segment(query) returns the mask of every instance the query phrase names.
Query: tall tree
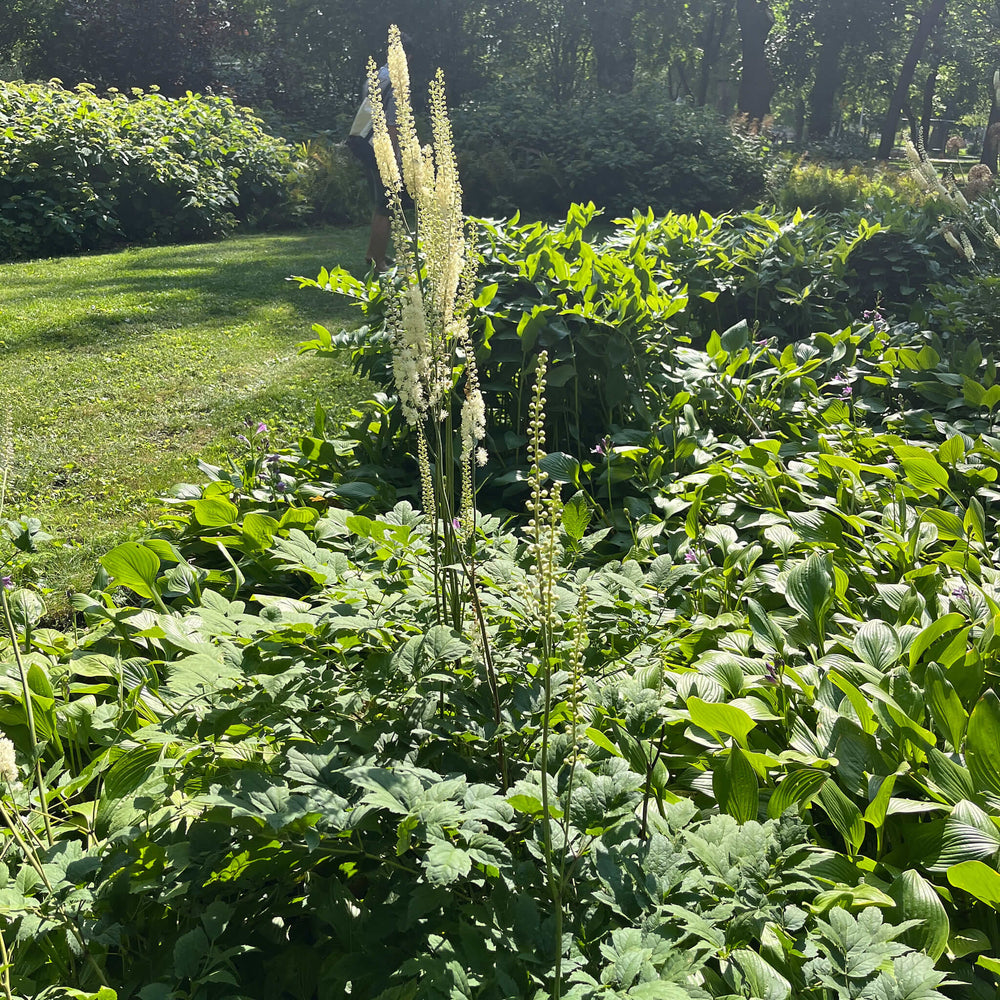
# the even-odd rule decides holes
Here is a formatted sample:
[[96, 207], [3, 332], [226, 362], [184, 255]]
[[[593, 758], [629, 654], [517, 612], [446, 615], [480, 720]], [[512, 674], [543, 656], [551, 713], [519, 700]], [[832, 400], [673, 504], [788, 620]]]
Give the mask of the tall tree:
[[633, 24], [638, 8], [638, 0], [590, 0], [585, 9], [595, 61], [596, 81], [599, 87], [613, 93], [627, 93], [633, 88], [636, 63], [636, 50], [633, 35]]
[[921, 17], [900, 71], [884, 122], [877, 154], [877, 159], [888, 159], [893, 147], [901, 113], [909, 101], [909, 92], [918, 61], [937, 23], [947, 4], [947, 0], [931, 0]]
[[738, 95], [738, 110], [752, 120], [761, 121], [769, 114], [771, 98], [774, 92], [774, 83], [766, 55], [766, 40], [776, 20], [766, 0], [737, 0], [736, 7], [739, 26], [742, 52], [742, 67]]

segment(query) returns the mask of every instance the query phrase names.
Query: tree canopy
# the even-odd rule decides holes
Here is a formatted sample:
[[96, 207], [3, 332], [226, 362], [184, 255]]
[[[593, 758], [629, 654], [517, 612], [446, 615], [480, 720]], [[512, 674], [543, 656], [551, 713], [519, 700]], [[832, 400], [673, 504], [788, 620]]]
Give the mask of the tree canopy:
[[927, 142], [942, 144], [949, 128], [986, 124], [996, 113], [992, 77], [1000, 62], [1000, 0], [496, 0], [490, 3], [461, 0], [384, 0], [376, 13], [352, 0], [9, 0], [0, 11], [0, 59], [6, 60], [5, 75], [120, 88], [158, 86], [167, 94], [212, 88], [259, 107], [269, 104], [288, 118], [335, 129], [350, 112], [361, 88], [367, 57], [381, 54], [388, 23], [397, 23], [409, 34], [414, 76], [426, 78], [441, 65], [454, 103], [487, 84], [534, 92], [556, 105], [589, 92], [619, 94], [652, 84], [673, 99], [759, 120], [772, 117], [789, 133], [814, 140], [883, 133], [880, 154], [885, 155], [902, 118]]

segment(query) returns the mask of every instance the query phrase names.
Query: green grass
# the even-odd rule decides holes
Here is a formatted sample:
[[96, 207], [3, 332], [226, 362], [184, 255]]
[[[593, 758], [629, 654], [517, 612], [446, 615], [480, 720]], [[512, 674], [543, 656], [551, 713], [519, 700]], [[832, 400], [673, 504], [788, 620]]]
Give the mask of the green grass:
[[347, 361], [297, 354], [296, 343], [310, 338], [313, 322], [335, 329], [358, 322], [358, 314], [336, 297], [300, 289], [286, 278], [295, 273], [314, 277], [322, 265], [355, 268], [364, 260], [366, 229], [321, 229], [297, 234], [238, 236], [224, 242], [154, 248], [0, 266], [0, 412], [12, 408], [15, 428], [15, 459], [8, 490], [6, 515], [40, 517], [44, 529], [66, 543], [42, 563], [44, 585], [55, 593], [89, 587], [101, 552], [135, 532], [159, 509], [157, 499], [178, 481], [198, 481], [197, 458], [218, 462], [233, 448], [244, 419], [267, 421], [274, 444], [290, 440], [310, 422], [316, 400], [342, 414], [366, 395], [367, 387], [352, 376]]

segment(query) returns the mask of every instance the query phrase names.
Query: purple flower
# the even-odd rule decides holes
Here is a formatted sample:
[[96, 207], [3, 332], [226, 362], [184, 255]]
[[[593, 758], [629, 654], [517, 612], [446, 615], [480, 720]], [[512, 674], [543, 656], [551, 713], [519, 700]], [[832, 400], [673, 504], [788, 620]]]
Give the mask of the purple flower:
[[610, 453], [612, 446], [612, 442], [610, 436], [606, 436], [591, 449], [591, 453], [600, 456], [604, 456]]
[[277, 492], [282, 493], [286, 492], [288, 488], [287, 484], [283, 481], [280, 480], [276, 482], [274, 487]]
[[849, 398], [853, 395], [853, 391], [850, 386], [846, 386], [842, 388], [841, 394], [842, 398]]
[[838, 373], [831, 378], [831, 384], [840, 385], [846, 384], [848, 380], [842, 373]]
[[237, 439], [240, 443], [249, 445], [249, 441], [244, 434], [237, 435]]
[[273, 466], [280, 464], [281, 460], [281, 456], [277, 454], [272, 454], [267, 456], [266, 461], [269, 464]]
[[768, 683], [774, 684], [778, 683], [778, 677], [774, 662], [769, 661], [765, 666], [765, 682]]
[[687, 563], [695, 563], [698, 561], [698, 557], [694, 551], [689, 550], [684, 553], [684, 561]]
[[965, 583], [960, 583], [951, 591], [951, 596], [960, 600], [964, 600], [968, 598], [968, 591], [964, 584]]
[[264, 422], [260, 421], [257, 426], [256, 431], [257, 434], [263, 434], [267, 433], [268, 428]]
[[458, 517], [453, 517], [452, 521], [452, 525], [455, 530], [459, 530], [461, 525], [460, 526], [460, 521]]
[[0, 577], [0, 587], [6, 590], [13, 588], [13, 582], [12, 577], [8, 575], [3, 575], [5, 576]]

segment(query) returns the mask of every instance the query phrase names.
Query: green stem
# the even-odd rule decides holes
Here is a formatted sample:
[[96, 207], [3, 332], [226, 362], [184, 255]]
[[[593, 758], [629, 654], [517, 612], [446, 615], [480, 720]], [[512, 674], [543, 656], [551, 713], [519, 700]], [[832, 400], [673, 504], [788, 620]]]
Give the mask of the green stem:
[[2, 970], [0, 970], [0, 988], [2, 988], [4, 996], [7, 1000], [13, 1000], [12, 996], [10, 980], [10, 974], [11, 962], [3, 933], [0, 927], [0, 962], [2, 962]]
[[34, 714], [32, 693], [29, 686], [16, 631], [7, 595], [6, 589], [0, 584], [0, 601], [9, 635], [14, 656], [18, 671], [23, 694], [36, 781], [38, 789], [41, 808], [48, 842], [50, 847], [54, 842], [47, 802], [47, 791], [42, 770], [37, 733]]

